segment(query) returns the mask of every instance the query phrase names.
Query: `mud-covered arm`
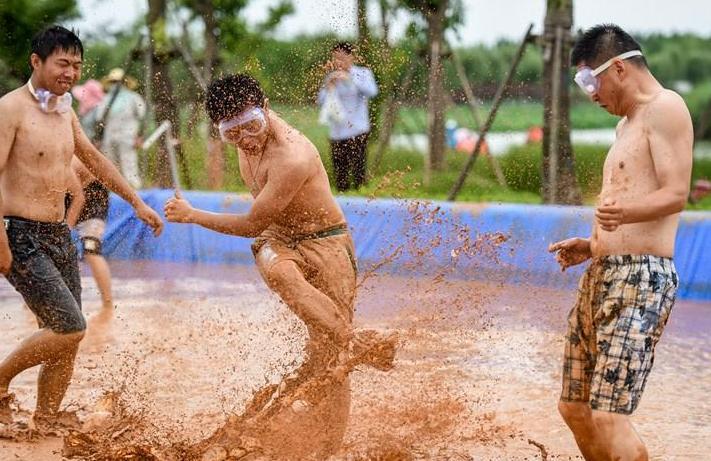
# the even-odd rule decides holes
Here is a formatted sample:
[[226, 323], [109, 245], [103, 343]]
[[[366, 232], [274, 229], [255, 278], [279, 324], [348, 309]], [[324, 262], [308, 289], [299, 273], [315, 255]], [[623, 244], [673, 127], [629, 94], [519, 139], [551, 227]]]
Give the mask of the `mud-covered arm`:
[[660, 95], [645, 112], [645, 130], [655, 174], [659, 188], [639, 200], [627, 201], [619, 201], [612, 197], [606, 200], [596, 211], [596, 218], [604, 230], [614, 230], [618, 225], [656, 220], [669, 215], [681, 212], [684, 208], [689, 194], [693, 156], [693, 129], [690, 115], [681, 97], [673, 93]]
[[288, 165], [281, 165], [269, 172], [269, 177], [267, 183], [255, 200], [248, 213], [242, 214], [214, 213], [193, 208], [186, 199], [178, 193], [165, 204], [165, 217], [171, 222], [192, 223], [221, 233], [245, 237], [256, 237], [279, 217], [308, 178], [309, 172], [308, 163], [303, 161], [295, 161]]
[[86, 200], [80, 180], [74, 168], [69, 169], [67, 181], [67, 189], [72, 198], [70, 205], [66, 213], [66, 220], [67, 224], [70, 228], [74, 228], [76, 225]]
[[113, 164], [92, 144], [83, 131], [76, 114], [72, 113], [72, 123], [75, 145], [75, 154], [92, 174], [110, 190], [114, 192], [129, 203], [134, 209], [138, 217], [153, 229], [155, 236], [160, 234], [163, 224], [158, 214], [148, 207], [122, 176]]
[[675, 94], [669, 94], [655, 104], [659, 107], [650, 107], [648, 111], [647, 130], [650, 151], [659, 188], [640, 201], [631, 203], [626, 206], [623, 223], [631, 223], [655, 220], [682, 211], [686, 204], [689, 192], [693, 159], [693, 128], [689, 113], [683, 100]]

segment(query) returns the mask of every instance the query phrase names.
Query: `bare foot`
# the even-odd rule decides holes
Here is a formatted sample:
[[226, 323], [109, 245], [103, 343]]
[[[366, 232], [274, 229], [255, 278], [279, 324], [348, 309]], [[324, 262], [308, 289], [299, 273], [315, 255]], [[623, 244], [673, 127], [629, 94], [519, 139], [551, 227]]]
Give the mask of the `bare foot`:
[[263, 451], [261, 445], [257, 439], [246, 435], [240, 418], [230, 418], [224, 426], [216, 431], [212, 436], [193, 447], [191, 455], [196, 459], [203, 461], [214, 461], [251, 459], [255, 456], [259, 456]]
[[113, 340], [112, 333], [112, 325], [114, 317], [114, 308], [101, 307], [103, 308], [94, 314], [88, 319], [86, 335], [83, 342], [84, 349], [91, 352], [99, 352], [102, 348]]
[[12, 410], [10, 406], [15, 399], [15, 394], [5, 392], [0, 394], [0, 424], [9, 424], [13, 423]]
[[382, 334], [374, 330], [361, 330], [356, 332], [351, 342], [349, 353], [339, 358], [340, 364], [354, 367], [361, 364], [367, 365], [381, 371], [390, 371], [394, 366], [394, 361], [398, 340], [398, 335], [394, 333], [387, 335]]
[[34, 428], [40, 435], [49, 436], [64, 436], [73, 430], [79, 430], [82, 425], [76, 413], [77, 412], [64, 411], [60, 411], [51, 415], [45, 415], [35, 414], [32, 419], [32, 424]]
[[18, 421], [6, 424], [0, 424], [0, 439], [4, 439], [11, 440], [16, 442], [31, 441], [36, 435], [25, 422]]
[[286, 377], [280, 386], [273, 386], [263, 389], [266, 393], [259, 399], [261, 403], [260, 408], [251, 408], [250, 418], [263, 419], [275, 414], [289, 407], [296, 413], [303, 413], [318, 404], [323, 398], [329, 394], [329, 390], [345, 380], [350, 373], [359, 365], [367, 365], [382, 371], [390, 371], [394, 366], [394, 360], [398, 339], [397, 334], [384, 335], [374, 330], [364, 330], [356, 332], [347, 349], [340, 352], [335, 364], [319, 370], [314, 370], [289, 383]]

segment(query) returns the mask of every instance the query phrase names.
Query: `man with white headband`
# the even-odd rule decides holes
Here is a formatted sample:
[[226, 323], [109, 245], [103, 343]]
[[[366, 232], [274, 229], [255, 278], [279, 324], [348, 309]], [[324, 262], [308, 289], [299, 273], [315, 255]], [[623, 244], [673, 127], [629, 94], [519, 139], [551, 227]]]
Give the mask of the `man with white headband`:
[[86, 326], [81, 309], [81, 288], [76, 249], [64, 221], [66, 181], [70, 176], [72, 159], [75, 154], [95, 176], [134, 207], [138, 216], [159, 234], [162, 227], [160, 217], [141, 200], [115, 168], [93, 145], [85, 135], [71, 106], [71, 97], [68, 92], [81, 76], [84, 46], [74, 33], [60, 26], [50, 26], [33, 37], [30, 61], [32, 74], [28, 83], [0, 98], [0, 198], [0, 206], [4, 214], [4, 225], [0, 227], [0, 271], [20, 294], [37, 318], [40, 329], [22, 342], [0, 363], [0, 426], [13, 423], [9, 386], [14, 377], [26, 369], [39, 365], [37, 405], [33, 420], [38, 429], [53, 429], [74, 418], [58, 410], [72, 376], [76, 354]]
[[603, 184], [596, 206], [592, 234], [589, 238], [572, 238], [550, 245], [562, 269], [593, 259], [580, 281], [577, 301], [569, 316], [563, 367], [563, 386], [559, 409], [586, 460], [644, 461], [648, 459], [647, 449], [631, 423], [630, 416], [638, 406], [654, 360], [654, 351], [671, 312], [679, 282], [672, 258], [679, 217], [689, 192], [692, 161], [693, 129], [687, 106], [679, 95], [662, 87], [649, 70], [639, 44], [616, 25], [599, 25], [585, 32], [576, 43], [572, 52], [572, 64], [578, 68], [574, 80], [591, 100], [610, 113], [621, 117], [616, 130], [616, 140], [608, 152], [603, 169]]
[[[317, 150], [307, 138], [269, 109], [268, 102], [258, 82], [250, 76], [239, 73], [216, 80], [209, 86], [206, 99], [207, 114], [218, 127], [223, 140], [234, 145], [238, 150], [240, 173], [255, 200], [247, 214], [221, 214], [195, 209], [179, 194], [165, 204], [167, 221], [197, 224], [222, 233], [255, 239], [252, 247], [257, 266], [266, 283], [307, 326], [309, 336], [304, 363], [279, 385], [260, 391], [246, 413], [256, 415], [262, 412], [264, 404], [270, 401], [278, 414], [299, 412], [299, 420], [304, 421], [303, 412], [313, 408], [313, 414], [327, 413], [320, 423], [326, 429], [319, 429], [331, 439], [325, 446], [338, 446], [346, 428], [350, 393], [347, 375], [353, 365], [363, 363], [381, 370], [389, 370], [393, 364], [395, 340], [370, 331], [354, 331], [352, 324], [357, 280], [355, 251], [345, 217], [331, 191], [327, 175]], [[314, 394], [301, 391], [321, 380], [334, 382], [330, 388]], [[328, 457], [324, 447], [316, 448], [319, 460]], [[291, 407], [278, 412], [279, 402], [292, 402]], [[320, 437], [308, 442], [316, 444]]]

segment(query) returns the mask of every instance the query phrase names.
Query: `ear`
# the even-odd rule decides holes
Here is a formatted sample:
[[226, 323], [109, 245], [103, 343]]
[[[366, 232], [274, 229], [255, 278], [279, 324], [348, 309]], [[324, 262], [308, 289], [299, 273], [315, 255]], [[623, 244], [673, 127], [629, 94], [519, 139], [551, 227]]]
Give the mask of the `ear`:
[[265, 112], [268, 112], [270, 109], [269, 99], [266, 96], [264, 100], [264, 104], [263, 108]]
[[32, 53], [30, 57], [30, 64], [33, 70], [35, 70], [42, 64], [42, 60], [38, 54], [34, 53]]
[[611, 67], [614, 69], [614, 73], [621, 79], [622, 79], [626, 76], [627, 72], [627, 70], [623, 61], [621, 60], [614, 60]]

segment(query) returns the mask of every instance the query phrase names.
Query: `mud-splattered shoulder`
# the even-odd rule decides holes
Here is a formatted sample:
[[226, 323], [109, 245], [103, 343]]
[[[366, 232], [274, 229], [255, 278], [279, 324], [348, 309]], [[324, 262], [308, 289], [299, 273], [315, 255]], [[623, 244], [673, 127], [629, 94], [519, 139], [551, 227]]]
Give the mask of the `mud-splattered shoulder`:
[[16, 89], [0, 97], [0, 113], [4, 121], [6, 121], [8, 117], [14, 116], [22, 110], [23, 104], [22, 90], [25, 90], [24, 86]]
[[654, 112], [663, 112], [670, 110], [678, 110], [682, 109], [686, 110], [686, 104], [683, 98], [679, 94], [672, 90], [664, 89], [652, 98], [647, 105], [647, 112], [653, 111]]

